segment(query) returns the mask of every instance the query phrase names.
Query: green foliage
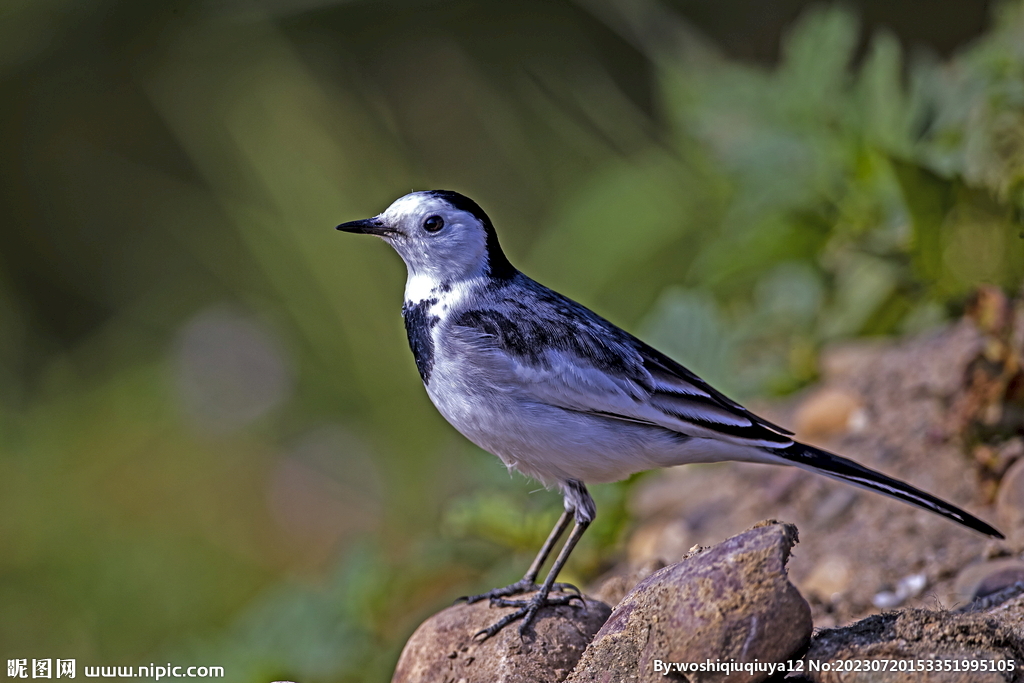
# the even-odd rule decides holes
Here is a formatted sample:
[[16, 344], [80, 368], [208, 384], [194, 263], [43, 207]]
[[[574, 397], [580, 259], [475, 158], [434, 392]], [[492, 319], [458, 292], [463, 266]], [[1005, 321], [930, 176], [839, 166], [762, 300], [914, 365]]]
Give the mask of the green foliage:
[[[858, 22], [838, 7], [809, 11], [790, 31], [779, 66], [772, 72], [705, 56], [698, 69], [689, 61], [661, 55], [665, 101], [677, 145], [689, 155], [696, 139], [719, 186], [727, 187], [724, 210], [704, 222], [687, 258], [677, 260], [686, 269], [682, 290], [667, 290], [645, 325], [655, 339], [741, 395], [791, 390], [814, 376], [813, 351], [832, 339], [868, 334], [890, 334], [934, 322], [953, 310], [978, 283], [989, 282], [1008, 288], [1018, 287], [1024, 274], [1024, 242], [1020, 241], [1019, 139], [1022, 129], [1017, 35], [1022, 22], [1019, 8], [1006, 8], [994, 33], [946, 66], [922, 59], [906, 63], [894, 38], [883, 32], [874, 36], [861, 63], [853, 64]], [[697, 234], [687, 215], [677, 217], [680, 233]], [[680, 193], [704, 193], [703, 186], [681, 186]], [[708, 334], [725, 342], [709, 352]]]

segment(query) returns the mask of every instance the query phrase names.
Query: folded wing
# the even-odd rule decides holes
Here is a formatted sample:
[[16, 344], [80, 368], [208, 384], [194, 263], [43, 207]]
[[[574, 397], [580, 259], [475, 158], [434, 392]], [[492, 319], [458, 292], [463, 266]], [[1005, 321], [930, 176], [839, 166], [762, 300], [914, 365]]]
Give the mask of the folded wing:
[[525, 388], [537, 400], [569, 410], [598, 414], [610, 418], [655, 425], [690, 436], [720, 439], [750, 446], [785, 447], [792, 443], [789, 432], [757, 416], [721, 394], [688, 369], [575, 302], [546, 289], [529, 307], [521, 301], [499, 300], [492, 307], [465, 311], [453, 321], [454, 328], [479, 350], [492, 356], [489, 364], [514, 374], [508, 385]]

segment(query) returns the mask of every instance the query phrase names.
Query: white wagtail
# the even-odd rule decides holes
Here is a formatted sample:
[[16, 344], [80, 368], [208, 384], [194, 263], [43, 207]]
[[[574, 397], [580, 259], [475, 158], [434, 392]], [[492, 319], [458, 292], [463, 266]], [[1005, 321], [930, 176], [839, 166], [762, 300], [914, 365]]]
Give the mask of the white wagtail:
[[[675, 361], [581, 305], [525, 276], [506, 259], [488, 215], [472, 200], [451, 190], [414, 192], [398, 199], [377, 217], [337, 225], [338, 230], [379, 236], [398, 252], [408, 268], [403, 314], [411, 350], [429, 397], [444, 417], [469, 440], [500, 458], [507, 466], [562, 491], [565, 510], [521, 581], [466, 599], [519, 608], [477, 634], [487, 638], [519, 618], [521, 634], [543, 606], [567, 604], [578, 595], [549, 596], [550, 591], [568, 587], [554, 581], [597, 511], [584, 483], [614, 482], [639, 471], [682, 464], [739, 461], [796, 466], [900, 499], [996, 538], [1004, 537], [996, 529], [966, 512], [912, 486], [815, 447], [794, 441], [792, 433], [744, 409]], [[536, 585], [539, 570], [572, 519], [576, 524], [542, 585]], [[529, 600], [508, 600], [507, 596], [537, 591]]]

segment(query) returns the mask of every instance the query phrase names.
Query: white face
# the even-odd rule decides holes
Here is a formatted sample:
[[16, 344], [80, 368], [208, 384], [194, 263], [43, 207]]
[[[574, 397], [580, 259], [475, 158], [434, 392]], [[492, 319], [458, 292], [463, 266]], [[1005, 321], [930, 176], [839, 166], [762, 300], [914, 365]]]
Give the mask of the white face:
[[425, 277], [437, 282], [453, 282], [483, 274], [487, 268], [487, 234], [484, 225], [470, 213], [455, 208], [446, 201], [427, 192], [415, 192], [399, 198], [377, 217], [385, 231], [380, 236], [394, 248], [406, 263], [410, 277]]

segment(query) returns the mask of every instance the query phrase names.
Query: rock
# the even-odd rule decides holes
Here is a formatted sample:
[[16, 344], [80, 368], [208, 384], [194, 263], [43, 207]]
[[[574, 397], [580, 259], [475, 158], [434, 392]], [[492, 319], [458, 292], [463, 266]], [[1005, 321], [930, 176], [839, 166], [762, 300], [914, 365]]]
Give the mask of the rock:
[[908, 599], [918, 597], [928, 585], [927, 575], [923, 573], [916, 573], [904, 577], [898, 581], [894, 591], [882, 591], [874, 595], [872, 602], [878, 609], [891, 609], [903, 604]]
[[994, 448], [995, 459], [992, 466], [994, 471], [1003, 476], [1013, 464], [1024, 457], [1024, 439], [1018, 436], [1015, 436], [1003, 442]]
[[954, 586], [954, 592], [961, 601], [967, 602], [993, 594], [1019, 581], [1024, 581], [1024, 562], [1010, 557], [968, 565], [958, 574]]
[[801, 438], [809, 439], [834, 437], [848, 433], [862, 431], [867, 425], [867, 416], [862, 399], [851, 392], [832, 388], [824, 388], [812, 394], [798, 408], [794, 416], [795, 429]]
[[592, 593], [595, 598], [613, 607], [617, 604], [643, 579], [666, 566], [666, 563], [658, 559], [652, 559], [633, 569], [628, 566], [610, 574], [598, 582], [599, 587]]
[[[762, 523], [711, 548], [695, 552], [681, 562], [662, 569], [639, 583], [619, 604], [593, 640], [567, 681], [578, 682], [666, 681], [661, 663], [692, 663], [734, 659], [739, 662], [783, 662], [807, 645], [812, 629], [810, 607], [787, 578], [786, 564], [798, 534], [794, 526], [771, 521]], [[768, 673], [685, 673], [690, 681], [741, 681], [753, 683], [767, 679]]]
[[996, 498], [996, 506], [997, 516], [1000, 522], [1008, 528], [1004, 530], [1011, 533], [1015, 530], [1024, 527], [1024, 459], [1019, 459], [1012, 465], [1002, 477]]
[[432, 616], [417, 628], [404, 647], [392, 679], [392, 683], [438, 683], [442, 681], [469, 683], [541, 683], [562, 681], [576, 664], [590, 640], [609, 616], [611, 609], [604, 603], [588, 597], [584, 608], [579, 605], [551, 607], [542, 610], [525, 636], [520, 636], [517, 623], [511, 624], [491, 638], [481, 642], [472, 638], [476, 632], [489, 626], [514, 608], [490, 608], [487, 602], [454, 605]]
[[[820, 683], [996, 683], [1016, 680], [1016, 670], [1008, 670], [1007, 660], [1015, 659], [1018, 663], [1024, 655], [1024, 643], [1017, 634], [1020, 630], [1019, 603], [1014, 612], [1002, 606], [983, 612], [960, 613], [936, 612], [915, 609], [872, 616], [844, 628], [825, 630], [815, 635], [802, 663], [804, 679]], [[954, 669], [963, 663], [984, 662], [989, 671], [880, 671], [884, 661], [902, 661], [906, 669], [916, 661]], [[860, 666], [861, 670], [824, 670], [836, 668], [838, 661]], [[874, 671], [871, 660], [880, 660]]]

